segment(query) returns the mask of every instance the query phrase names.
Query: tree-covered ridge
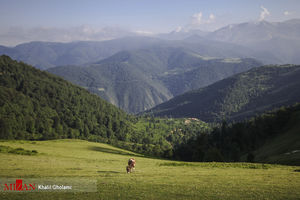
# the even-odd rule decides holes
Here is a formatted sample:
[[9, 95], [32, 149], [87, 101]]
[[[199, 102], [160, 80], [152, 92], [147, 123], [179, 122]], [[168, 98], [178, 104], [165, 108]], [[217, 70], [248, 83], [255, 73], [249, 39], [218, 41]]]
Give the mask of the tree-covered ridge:
[[236, 123], [228, 124], [224, 122], [214, 129], [210, 134], [204, 133], [198, 135], [196, 139], [191, 139], [174, 150], [174, 156], [179, 159], [193, 161], [224, 161], [235, 162], [239, 161], [258, 162], [277, 163], [295, 165], [300, 165], [300, 155], [299, 151], [300, 145], [300, 128], [299, 124], [300, 118], [300, 104], [288, 107], [282, 107], [274, 111], [265, 113], [250, 120]]
[[76, 138], [108, 143], [131, 150], [149, 155], [172, 157], [174, 146], [178, 145], [192, 137], [196, 137], [199, 131], [210, 130], [207, 124], [198, 120], [190, 120], [189, 122], [184, 119], [160, 119], [152, 117], [137, 117], [129, 115], [95, 95], [58, 77], [34, 68], [21, 62], [14, 61], [6, 56], [0, 56], [0, 139], [21, 139], [40, 140], [60, 138]]
[[238, 74], [203, 88], [180, 95], [150, 110], [154, 115], [159, 116], [188, 117], [196, 117], [205, 121], [220, 121], [224, 119], [229, 120], [238, 120], [253, 116], [259, 113], [284, 105], [291, 105], [300, 101], [300, 94], [295, 91], [300, 91], [300, 66], [296, 65], [283, 65], [281, 66], [271, 65], [252, 69], [246, 72]]

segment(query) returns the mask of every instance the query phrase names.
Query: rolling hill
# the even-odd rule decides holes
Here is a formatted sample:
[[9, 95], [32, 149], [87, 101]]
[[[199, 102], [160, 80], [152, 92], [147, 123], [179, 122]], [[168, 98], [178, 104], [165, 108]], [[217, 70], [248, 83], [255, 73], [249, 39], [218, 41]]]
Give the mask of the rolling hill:
[[254, 116], [259, 113], [284, 105], [290, 105], [300, 101], [300, 94], [297, 92], [300, 88], [300, 83], [299, 79], [300, 75], [300, 66], [294, 65], [284, 65], [280, 66], [272, 65], [254, 68], [246, 72], [241, 73], [225, 79], [203, 88], [185, 93], [185, 94], [178, 96], [148, 111], [156, 116], [187, 117], [195, 117], [205, 121], [220, 121], [224, 119], [231, 121], [234, 120], [239, 120]]
[[124, 51], [117, 53], [110, 57], [102, 60], [93, 64], [84, 65], [80, 67], [72, 66], [62, 66], [48, 69], [49, 72], [58, 75], [99, 95], [120, 108], [131, 113], [137, 113], [151, 108], [156, 105], [166, 101], [174, 96], [190, 90], [205, 86], [229, 76], [261, 65], [261, 63], [253, 59], [244, 58], [226, 59], [203, 56], [193, 51], [180, 47], [152, 46], [154, 47], [130, 51]]

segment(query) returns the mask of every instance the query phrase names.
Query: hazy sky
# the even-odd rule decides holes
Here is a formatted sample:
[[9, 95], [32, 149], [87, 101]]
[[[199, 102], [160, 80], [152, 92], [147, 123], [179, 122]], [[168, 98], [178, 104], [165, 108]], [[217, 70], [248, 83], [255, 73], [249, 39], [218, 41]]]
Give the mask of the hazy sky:
[[[22, 33], [24, 41], [32, 33], [39, 32], [41, 38], [44, 33], [49, 38], [53, 33], [61, 31], [65, 32], [72, 29], [74, 31], [81, 31], [80, 35], [95, 33], [101, 31], [105, 27], [106, 35], [111, 31], [115, 32], [130, 31], [136, 31], [140, 33], [146, 33], [169, 32], [180, 28], [191, 29], [195, 28], [205, 30], [214, 30], [228, 24], [265, 19], [269, 21], [281, 21], [293, 18], [300, 18], [300, 0], [0, 0], [0, 45], [4, 38], [20, 37]], [[73, 37], [66, 34], [65, 38]], [[17, 40], [10, 44], [18, 43]]]

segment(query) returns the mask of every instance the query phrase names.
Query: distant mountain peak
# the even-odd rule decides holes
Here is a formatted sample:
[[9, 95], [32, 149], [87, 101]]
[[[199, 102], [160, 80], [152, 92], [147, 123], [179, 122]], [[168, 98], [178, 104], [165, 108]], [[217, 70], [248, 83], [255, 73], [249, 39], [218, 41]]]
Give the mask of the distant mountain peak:
[[186, 32], [186, 30], [185, 30], [180, 26], [178, 27], [173, 31], [177, 33], [179, 32], [183, 32], [182, 31]]
[[291, 24], [295, 24], [299, 25], [300, 23], [300, 19], [298, 18], [293, 18], [295, 19], [290, 19], [286, 21], [283, 22]]
[[183, 40], [187, 41], [196, 41], [205, 40], [205, 38], [198, 35], [196, 34], [192, 34], [194, 35], [189, 36]]

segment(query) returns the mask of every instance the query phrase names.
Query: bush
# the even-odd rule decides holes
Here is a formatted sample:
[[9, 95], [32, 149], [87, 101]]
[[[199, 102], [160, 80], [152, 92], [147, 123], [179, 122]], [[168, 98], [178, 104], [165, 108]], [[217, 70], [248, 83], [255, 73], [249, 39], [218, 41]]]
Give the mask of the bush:
[[0, 145], [0, 152], [5, 153], [9, 153], [23, 155], [34, 155], [38, 154], [38, 151], [36, 150], [31, 150], [33, 151], [22, 149], [24, 148], [14, 148], [7, 146]]

